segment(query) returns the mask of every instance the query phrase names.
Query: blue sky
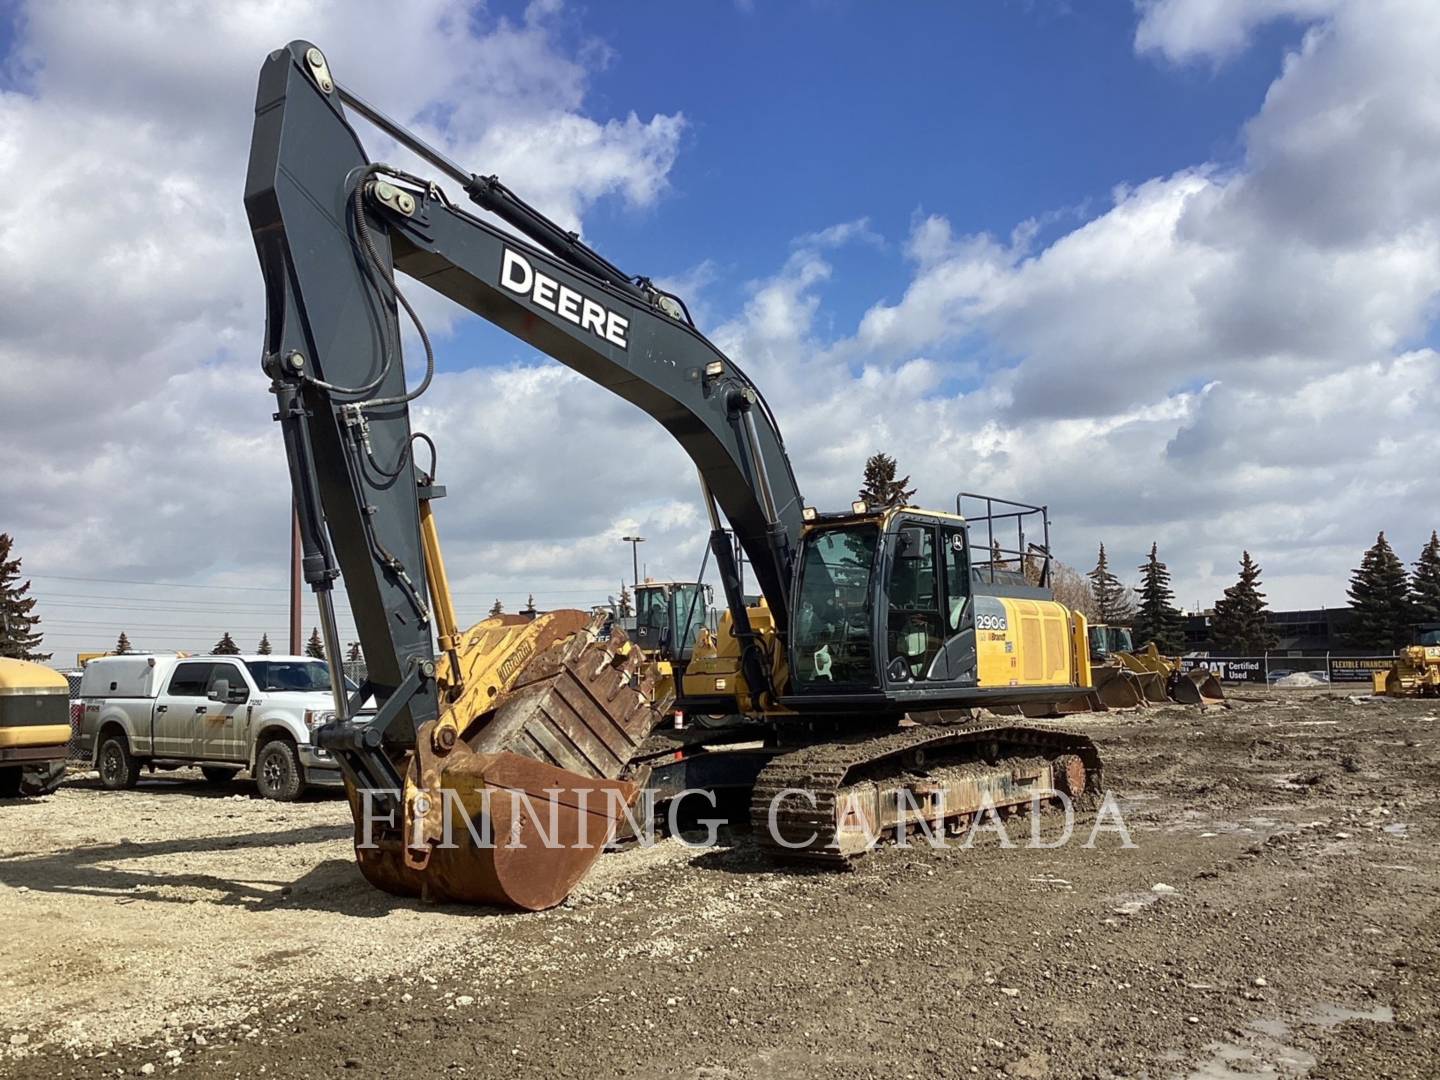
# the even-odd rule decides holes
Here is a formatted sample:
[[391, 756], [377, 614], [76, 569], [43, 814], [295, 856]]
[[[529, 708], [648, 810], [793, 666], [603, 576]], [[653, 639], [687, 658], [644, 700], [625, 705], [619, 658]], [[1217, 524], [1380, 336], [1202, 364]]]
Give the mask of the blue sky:
[[[587, 108], [597, 118], [682, 111], [688, 124], [665, 197], [640, 211], [611, 200], [599, 203], [586, 218], [586, 238], [626, 271], [656, 277], [682, 275], [707, 260], [714, 265], [705, 290], [710, 309], [727, 313], [742, 302], [747, 282], [775, 273], [792, 238], [863, 217], [886, 244], [852, 246], [833, 255], [834, 272], [824, 289], [827, 317], [845, 334], [878, 296], [894, 299], [908, 279], [901, 246], [916, 213], [943, 213], [961, 233], [989, 232], [1005, 238], [1019, 222], [1041, 218], [1040, 243], [1108, 209], [1114, 185], [1136, 183], [1202, 162], [1232, 164], [1241, 152], [1239, 135], [1303, 28], [1283, 21], [1260, 28], [1250, 48], [1225, 62], [1178, 65], [1136, 54], [1132, 42], [1137, 16], [1128, 0], [1073, 4], [1040, 0], [892, 6], [878, 19], [874, 5], [838, 2], [686, 5], [683, 21], [661, 4], [590, 5], [566, 26], [577, 46], [597, 36], [613, 54], [590, 80]], [[442, 365], [460, 367], [530, 355], [523, 346], [471, 323], [440, 351]], [[481, 22], [523, 18], [523, 3], [492, 4]], [[484, 173], [485, 161], [463, 164]]]

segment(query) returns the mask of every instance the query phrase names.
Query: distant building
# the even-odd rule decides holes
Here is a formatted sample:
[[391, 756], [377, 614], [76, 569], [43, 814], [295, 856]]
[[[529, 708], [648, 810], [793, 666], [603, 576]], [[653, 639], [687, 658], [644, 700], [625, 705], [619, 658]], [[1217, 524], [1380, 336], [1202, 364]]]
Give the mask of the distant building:
[[[1268, 622], [1278, 641], [1273, 653], [1292, 655], [1318, 655], [1348, 651], [1346, 636], [1353, 619], [1353, 611], [1348, 607], [1268, 611]], [[1214, 614], [1213, 609], [1185, 616], [1185, 639], [1187, 652], [1217, 652], [1210, 638], [1210, 629]]]

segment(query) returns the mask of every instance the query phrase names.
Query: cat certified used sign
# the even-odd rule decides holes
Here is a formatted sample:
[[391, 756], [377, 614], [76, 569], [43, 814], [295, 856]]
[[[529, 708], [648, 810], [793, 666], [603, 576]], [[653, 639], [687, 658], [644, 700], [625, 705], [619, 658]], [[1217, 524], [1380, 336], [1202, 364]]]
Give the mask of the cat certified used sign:
[[503, 253], [500, 282], [506, 290], [526, 297], [532, 304], [553, 313], [610, 344], [628, 350], [628, 319], [595, 300], [561, 283], [535, 268], [523, 254], [506, 247]]

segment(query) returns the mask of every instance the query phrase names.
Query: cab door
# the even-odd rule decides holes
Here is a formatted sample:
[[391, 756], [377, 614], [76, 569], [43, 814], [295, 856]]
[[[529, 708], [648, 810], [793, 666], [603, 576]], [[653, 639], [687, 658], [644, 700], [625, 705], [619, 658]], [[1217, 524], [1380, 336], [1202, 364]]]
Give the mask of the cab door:
[[197, 757], [198, 733], [209, 710], [207, 691], [213, 663], [208, 661], [183, 661], [176, 666], [167, 685], [155, 704], [152, 723], [153, 739], [153, 752], [156, 757], [192, 760]]
[[[246, 760], [241, 751], [241, 734], [249, 707], [249, 685], [239, 664], [227, 661], [213, 663], [206, 685], [207, 710], [196, 725], [196, 757], [204, 759], [231, 761]], [[226, 690], [230, 698], [238, 696], [237, 690], [241, 688], [245, 691], [245, 701], [212, 700], [218, 688]]]
[[937, 655], [930, 671], [930, 679], [962, 686], [977, 686], [977, 663], [973, 597], [968, 536], [963, 525], [940, 525], [939, 534], [944, 592], [942, 611], [944, 644]]
[[902, 520], [896, 534], [886, 593], [886, 681], [891, 687], [944, 678], [942, 670], [935, 670], [935, 661], [942, 651], [945, 638], [940, 581], [940, 562], [937, 551], [937, 531], [933, 524]]

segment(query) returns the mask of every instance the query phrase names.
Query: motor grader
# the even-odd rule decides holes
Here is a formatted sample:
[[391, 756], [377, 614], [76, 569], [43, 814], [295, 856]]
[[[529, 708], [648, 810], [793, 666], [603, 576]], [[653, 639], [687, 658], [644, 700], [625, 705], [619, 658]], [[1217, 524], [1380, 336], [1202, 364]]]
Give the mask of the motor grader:
[[[345, 587], [368, 668], [367, 682], [347, 698], [337, 671], [333, 717], [314, 733], [342, 768], [356, 825], [356, 858], [368, 880], [394, 893], [539, 910], [563, 900], [643, 797], [726, 788], [748, 791], [759, 843], [779, 855], [837, 865], [918, 823], [944, 829], [985, 811], [1098, 792], [1102, 765], [1090, 739], [1058, 728], [974, 721], [980, 706], [1055, 701], [1090, 689], [1086, 619], [1055, 602], [1049, 587], [1049, 522], [1045, 508], [987, 499], [968, 517], [963, 493], [952, 512], [865, 504], [825, 513], [804, 501], [775, 417], [757, 386], [695, 326], [682, 299], [621, 270], [491, 177], [468, 172], [337, 81], [319, 48], [300, 40], [271, 54], [261, 71], [244, 200], [265, 281], [267, 318], [261, 362], [275, 397], [299, 519], [303, 576], [315, 593], [329, 663], [340, 664], [333, 589]], [[521, 626], [501, 615], [461, 631], [450, 592], [433, 507], [441, 497], [434, 442], [411, 426], [410, 404], [431, 385], [435, 356], [395, 271], [444, 295], [643, 410], [675, 438], [696, 466], [724, 608], [713, 644], [689, 658], [674, 703], [683, 713], [730, 715], [738, 722], [695, 739], [664, 731], [653, 666], [633, 640], [579, 612], [551, 612]], [[460, 204], [437, 181], [368, 159], [351, 119], [360, 116], [441, 174], [493, 223]], [[409, 385], [399, 343], [402, 309], [426, 354], [425, 373]], [[1043, 551], [1039, 585], [1006, 568]], [[746, 604], [736, 550], [747, 562], [761, 601]], [[1015, 548], [1003, 548], [995, 534], [1014, 528]]]

